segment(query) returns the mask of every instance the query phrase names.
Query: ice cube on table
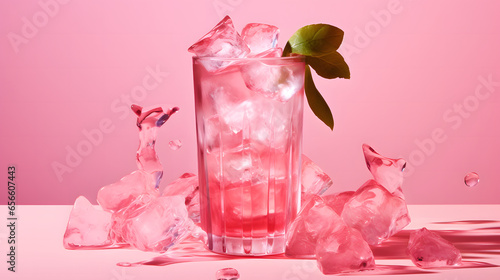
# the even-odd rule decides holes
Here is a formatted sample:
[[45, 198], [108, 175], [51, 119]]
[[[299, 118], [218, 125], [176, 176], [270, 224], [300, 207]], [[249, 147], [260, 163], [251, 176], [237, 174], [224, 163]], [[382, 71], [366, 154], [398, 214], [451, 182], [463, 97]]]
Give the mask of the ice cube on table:
[[359, 230], [365, 240], [371, 245], [377, 245], [401, 230], [410, 223], [410, 219], [406, 203], [402, 198], [392, 194], [385, 188], [374, 180], [369, 180], [355, 192], [352, 198], [345, 204], [341, 215], [344, 221], [348, 226]]
[[367, 166], [376, 181], [383, 186], [392, 193], [402, 198], [404, 198], [402, 190], [403, 176], [403, 172], [407, 162], [403, 159], [393, 159], [385, 157], [376, 152], [373, 148], [366, 144], [363, 144], [362, 148]]
[[303, 88], [304, 78], [303, 65], [297, 63], [288, 65], [284, 64], [281, 65], [272, 60], [267, 61], [263, 60], [257, 60], [255, 61], [251, 61], [241, 66], [241, 74], [246, 86], [251, 90], [259, 93], [269, 98], [277, 100], [281, 102], [286, 102]]
[[250, 23], [245, 26], [242, 31], [241, 35], [243, 39], [250, 49], [252, 54], [260, 53], [272, 48], [276, 47], [279, 35], [279, 29], [275, 26], [266, 24], [256, 23]]
[[313, 258], [315, 255], [316, 245], [320, 236], [325, 232], [334, 232], [340, 227], [345, 227], [345, 225], [340, 218], [331, 208], [326, 205], [321, 197], [314, 195], [310, 195], [308, 200], [304, 204], [295, 220], [290, 224], [286, 237], [286, 249], [285, 254], [290, 257], [306, 257]]
[[453, 244], [446, 240], [436, 233], [431, 231], [424, 227], [422, 229], [413, 231], [410, 235], [410, 238], [408, 244], [407, 251], [413, 263], [417, 266], [423, 268], [445, 267], [450, 266], [457, 266], [461, 264], [461, 253]]
[[[197, 42], [190, 47], [188, 51], [193, 53], [199, 57], [237, 58], [244, 57], [250, 52], [249, 48], [235, 29], [230, 17], [226, 16], [223, 20], [218, 23], [212, 30], [205, 35]], [[208, 71], [214, 71], [221, 70], [229, 65], [232, 61], [212, 60], [200, 60], [200, 61]]]
[[79, 196], [76, 200], [72, 209], [64, 236], [63, 240], [63, 244], [66, 249], [91, 248], [97, 248], [112, 245], [113, 241], [110, 237], [111, 221], [111, 213], [99, 209], [95, 207], [83, 196]]
[[171, 196], [180, 195], [185, 198], [185, 204], [187, 208], [190, 218], [196, 223], [198, 223], [200, 218], [199, 183], [198, 177], [194, 174], [190, 173], [185, 173], [169, 184], [163, 189], [162, 196]]
[[100, 206], [107, 211], [115, 212], [127, 206], [141, 194], [148, 194], [154, 196], [159, 196], [159, 191], [155, 189], [156, 179], [153, 174], [150, 174], [144, 171], [138, 170], [125, 176], [115, 183], [103, 187], [98, 191], [97, 200]]
[[112, 218], [112, 224], [111, 233], [113, 240], [117, 243], [123, 243], [128, 244], [124, 237], [124, 229], [125, 221], [136, 215], [148, 204], [152, 202], [156, 197], [148, 194], [141, 194], [127, 206], [113, 213]]
[[333, 183], [330, 177], [316, 164], [310, 159], [306, 155], [302, 154], [301, 182], [301, 188], [302, 196], [305, 197], [309, 194], [320, 195], [322, 194], [333, 185]]
[[329, 195], [322, 196], [322, 197], [327, 205], [331, 208], [339, 215], [341, 215], [345, 204], [351, 199], [355, 192], [353, 191], [345, 191], [347, 192], [343, 192]]
[[324, 233], [318, 240], [315, 252], [318, 265], [323, 274], [334, 274], [374, 269], [375, 267], [375, 263], [373, 254], [368, 244], [357, 230], [344, 226], [333, 231]]
[[182, 241], [185, 237], [189, 236], [194, 226], [193, 222], [189, 219], [185, 204], [185, 198], [181, 196], [153, 197], [144, 194], [126, 208], [115, 214], [117, 216], [116, 223], [114, 228], [125, 242], [140, 250], [145, 251], [165, 252], [172, 246]]

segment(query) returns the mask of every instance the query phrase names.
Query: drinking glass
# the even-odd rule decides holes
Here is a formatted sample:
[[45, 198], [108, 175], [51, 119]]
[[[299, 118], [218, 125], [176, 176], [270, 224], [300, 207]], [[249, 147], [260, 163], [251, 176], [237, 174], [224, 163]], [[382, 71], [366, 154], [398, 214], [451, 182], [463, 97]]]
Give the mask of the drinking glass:
[[193, 65], [200, 192], [201, 225], [208, 235], [208, 248], [214, 252], [236, 255], [267, 255], [284, 253], [285, 247], [285, 235], [287, 226], [296, 216], [300, 206], [300, 181], [305, 65], [304, 56], [294, 57], [256, 58], [233, 58], [193, 57]]

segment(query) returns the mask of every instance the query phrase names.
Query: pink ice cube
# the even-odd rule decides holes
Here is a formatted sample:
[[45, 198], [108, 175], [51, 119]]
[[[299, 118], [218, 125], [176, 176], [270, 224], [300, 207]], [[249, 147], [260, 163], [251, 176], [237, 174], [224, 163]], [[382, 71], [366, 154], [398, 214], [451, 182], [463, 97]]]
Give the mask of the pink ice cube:
[[197, 189], [197, 190], [185, 198], [185, 201], [188, 212], [189, 218], [195, 223], [200, 223], [200, 202], [199, 189]]
[[[226, 16], [223, 20], [218, 23], [214, 28], [188, 49], [188, 51], [193, 53], [199, 57], [210, 57], [233, 58], [245, 57], [250, 52], [249, 48], [235, 29], [230, 17]], [[230, 61], [218, 61], [202, 60], [201, 62], [208, 71], [215, 71], [224, 68], [230, 64]]]
[[195, 223], [199, 222], [200, 213], [199, 186], [199, 182], [198, 178], [195, 174], [189, 173], [185, 173], [177, 179], [165, 187], [162, 193], [162, 196], [169, 196], [180, 195], [185, 198], [185, 204], [187, 208], [190, 217]]
[[[216, 158], [216, 164], [212, 164], [211, 167], [217, 169], [213, 171], [217, 178], [217, 179], [225, 184], [235, 184], [235, 186], [248, 182], [255, 184], [259, 182], [263, 182], [267, 183], [266, 175], [265, 162], [262, 160], [263, 156], [258, 149], [241, 145], [233, 149], [228, 149], [219, 155], [217, 154], [212, 158]], [[224, 172], [222, 175], [219, 170], [220, 167]]]
[[339, 215], [341, 215], [345, 204], [351, 199], [355, 192], [353, 191], [348, 191], [344, 192], [328, 195], [322, 197], [327, 205], [331, 208]]
[[153, 175], [146, 172], [138, 170], [133, 172], [130, 174], [123, 177], [120, 181], [103, 187], [99, 191], [97, 197], [98, 202], [104, 210], [108, 211], [115, 212], [127, 206], [141, 194], [148, 194], [154, 196], [159, 196], [159, 191], [155, 189], [156, 179]]
[[365, 240], [371, 245], [377, 245], [401, 230], [410, 223], [410, 219], [405, 201], [401, 198], [390, 193], [389, 191], [374, 180], [369, 180], [355, 192], [353, 196], [344, 206], [342, 217], [347, 225], [360, 231]]
[[272, 48], [256, 54], [250, 54], [249, 57], [256, 58], [277, 58], [282, 56], [282, 52], [283, 52], [281, 48]]
[[288, 66], [286, 63], [278, 64], [272, 60], [258, 60], [247, 63], [241, 66], [241, 74], [246, 86], [251, 90], [259, 93], [269, 98], [282, 102], [286, 102], [303, 88], [304, 77], [303, 74], [303, 65], [297, 63], [293, 64], [289, 63]]
[[106, 212], [95, 207], [84, 197], [80, 196], [76, 200], [70, 215], [65, 234], [64, 233], [63, 244], [66, 249], [72, 249], [98, 247], [103, 247], [111, 245], [113, 243], [110, 237], [111, 221], [111, 213]]
[[317, 165], [313, 161], [303, 154], [302, 157], [301, 180], [302, 190], [302, 196], [304, 197], [308, 194], [312, 194], [321, 195], [329, 188], [333, 185], [331, 178]]
[[315, 253], [318, 265], [321, 271], [325, 274], [335, 274], [349, 272], [354, 272], [364, 270], [374, 269], [375, 267], [374, 256], [368, 244], [357, 230], [343, 226], [334, 231], [324, 233], [318, 240]]
[[178, 243], [190, 234], [194, 226], [193, 222], [189, 219], [185, 204], [185, 198], [181, 196], [153, 197], [146, 195], [142, 195], [126, 208], [115, 214], [117, 217], [115, 221], [114, 229], [127, 243], [140, 250], [149, 251], [164, 252], [173, 245]]
[[154, 187], [158, 188], [161, 179], [163, 174], [163, 168], [156, 152], [155, 146], [157, 135], [157, 131], [173, 114], [179, 110], [179, 108], [175, 107], [167, 109], [163, 109], [162, 107], [156, 107], [145, 111], [141, 106], [135, 104], [131, 106], [132, 111], [137, 115], [137, 120], [136, 124], [139, 129], [139, 137], [140, 141], [136, 156], [136, 162], [139, 170], [146, 172], [151, 175], [153, 179]]
[[437, 234], [424, 227], [423, 229], [413, 231], [410, 236], [407, 251], [413, 263], [417, 266], [423, 268], [443, 267], [450, 266], [457, 266], [461, 264], [461, 253], [454, 245]]
[[254, 23], [250, 23], [245, 26], [242, 31], [241, 35], [243, 39], [250, 49], [251, 53], [255, 54], [260, 53], [272, 48], [276, 47], [279, 34], [279, 29], [275, 26], [270, 25], [266, 24]]
[[111, 233], [113, 240], [117, 243], [123, 243], [128, 244], [124, 237], [124, 229], [125, 221], [130, 218], [137, 214], [141, 213], [141, 209], [145, 208], [149, 204], [155, 199], [155, 197], [147, 194], [142, 194], [144, 195], [140, 195], [127, 206], [112, 214], [112, 226]]
[[383, 186], [392, 193], [404, 198], [402, 191], [403, 175], [403, 171], [406, 165], [406, 161], [403, 159], [393, 159], [385, 157], [376, 152], [373, 148], [366, 144], [363, 144], [362, 148], [367, 166], [376, 181]]
[[186, 197], [198, 189], [199, 181], [198, 183], [198, 178], [195, 174], [191, 173], [184, 173], [177, 179], [170, 183], [164, 187], [161, 196], [171, 196], [180, 195]]
[[292, 223], [287, 231], [286, 242], [286, 250], [285, 254], [290, 257], [314, 257], [316, 244], [320, 235], [326, 232], [332, 232], [336, 230], [340, 227], [345, 227], [345, 226], [340, 217], [329, 207], [325, 204], [321, 197], [314, 195], [310, 195], [309, 198], [303, 206], [297, 217]]

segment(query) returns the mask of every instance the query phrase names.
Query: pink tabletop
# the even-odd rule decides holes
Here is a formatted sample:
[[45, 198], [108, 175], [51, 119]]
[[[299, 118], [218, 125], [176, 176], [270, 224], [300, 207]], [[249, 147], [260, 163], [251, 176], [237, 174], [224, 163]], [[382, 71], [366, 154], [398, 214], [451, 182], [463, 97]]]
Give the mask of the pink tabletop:
[[[241, 280], [264, 279], [296, 280], [313, 279], [332, 279], [336, 276], [323, 275], [317, 268], [315, 260], [269, 259], [255, 258], [184, 263], [162, 266], [122, 267], [115, 265], [120, 262], [137, 262], [147, 260], [160, 255], [131, 249], [85, 250], [65, 250], [61, 244], [71, 206], [19, 206], [17, 213], [17, 232], [16, 273], [9, 272], [4, 261], [0, 267], [0, 279], [101, 279], [105, 280], [174, 279], [201, 279], [214, 280], [216, 271], [222, 268], [231, 267], [239, 271]], [[409, 205], [412, 222], [409, 226], [378, 248], [373, 248], [377, 266], [377, 270], [351, 274], [344, 274], [342, 279], [387, 279], [388, 275], [393, 279], [497, 279], [500, 275], [500, 211], [500, 205]], [[415, 267], [405, 254], [405, 250], [409, 233], [424, 226], [437, 232], [450, 241], [462, 252], [464, 263], [463, 267], [450, 269], [434, 269], [426, 270]], [[0, 227], [0, 252], [5, 253], [7, 249], [7, 226]]]

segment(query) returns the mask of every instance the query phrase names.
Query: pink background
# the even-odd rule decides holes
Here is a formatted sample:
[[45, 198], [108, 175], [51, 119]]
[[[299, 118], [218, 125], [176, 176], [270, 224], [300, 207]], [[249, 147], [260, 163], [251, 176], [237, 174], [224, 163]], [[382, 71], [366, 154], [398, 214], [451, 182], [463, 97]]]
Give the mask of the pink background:
[[[17, 167], [18, 202], [22, 204], [71, 204], [81, 193], [94, 202], [99, 187], [115, 181], [134, 170], [138, 137], [134, 116], [128, 108], [131, 104], [179, 106], [181, 110], [160, 130], [157, 149], [165, 169], [164, 180], [170, 181], [185, 172], [196, 172], [196, 148], [191, 56], [186, 49], [228, 13], [239, 30], [252, 21], [277, 25], [281, 30], [280, 46], [302, 25], [321, 22], [333, 24], [346, 31], [341, 50], [351, 68], [352, 80], [315, 80], [333, 110], [336, 126], [333, 132], [316, 119], [309, 109], [305, 110], [304, 152], [330, 175], [334, 181], [332, 192], [358, 188], [370, 176], [363, 159], [361, 145], [366, 142], [385, 156], [406, 158], [409, 168], [403, 189], [410, 204], [455, 204], [500, 203], [500, 187], [497, 183], [500, 131], [500, 97], [500, 43], [497, 1], [414, 1], [406, 0], [360, 1], [305, 0], [299, 1], [227, 0], [185, 1], [87, 1], [27, 0], [0, 2], [0, 169], [6, 181], [8, 165]], [[98, 128], [102, 131], [78, 162], [67, 163], [68, 149], [75, 151], [87, 142], [86, 133], [94, 134]], [[467, 188], [462, 179], [470, 171], [478, 172], [482, 180], [476, 187]], [[168, 149], [168, 141], [179, 138], [184, 145], [177, 151]], [[67, 166], [68, 171], [58, 177], [52, 166], [57, 163]], [[154, 85], [142, 95], [139, 91], [144, 79]], [[162, 72], [154, 79], [149, 79], [151, 70]], [[6, 188], [0, 191], [1, 203], [5, 203]]]

